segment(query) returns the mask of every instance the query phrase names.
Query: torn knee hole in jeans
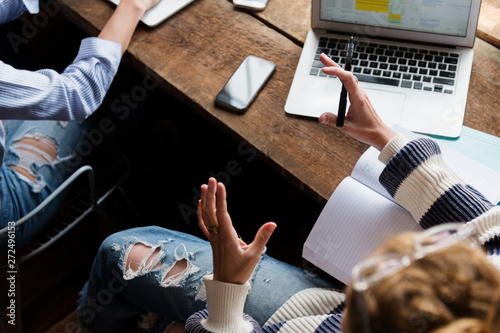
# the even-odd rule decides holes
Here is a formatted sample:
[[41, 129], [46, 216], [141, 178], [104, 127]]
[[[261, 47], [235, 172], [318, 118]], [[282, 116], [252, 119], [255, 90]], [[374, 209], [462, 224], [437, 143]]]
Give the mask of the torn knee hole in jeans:
[[38, 176], [35, 173], [32, 168], [32, 164], [34, 163], [40, 166], [47, 164], [55, 164], [57, 161], [57, 154], [58, 148], [55, 140], [39, 133], [27, 133], [21, 138], [17, 140], [12, 144], [11, 148], [19, 158], [17, 165], [10, 165], [9, 167], [16, 171], [20, 175], [35, 184], [37, 184], [39, 180]]
[[195, 266], [188, 260], [190, 255], [184, 245], [177, 247], [175, 251], [175, 262], [169, 266], [162, 263], [164, 253], [160, 245], [155, 246], [151, 246], [140, 243], [136, 243], [130, 245], [125, 253], [123, 261], [124, 263], [124, 278], [128, 280], [143, 275], [157, 271], [161, 272], [161, 277], [160, 284], [165, 287], [172, 286], [181, 286], [185, 278], [188, 274], [196, 272], [200, 269]]

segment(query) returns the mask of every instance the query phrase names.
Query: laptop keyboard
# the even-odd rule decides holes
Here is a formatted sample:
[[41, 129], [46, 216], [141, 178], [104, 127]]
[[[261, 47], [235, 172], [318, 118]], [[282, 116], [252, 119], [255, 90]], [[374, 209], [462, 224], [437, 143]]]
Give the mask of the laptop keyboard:
[[[377, 43], [355, 42], [355, 46], [353, 56], [352, 71], [359, 81], [426, 91], [441, 93], [453, 94], [460, 54], [451, 52], [442, 52], [420, 48], [413, 48]], [[314, 61], [310, 70], [310, 75], [327, 77], [321, 69], [325, 66], [318, 60], [321, 53], [327, 54], [337, 63], [343, 66], [345, 61], [348, 39], [320, 37]]]

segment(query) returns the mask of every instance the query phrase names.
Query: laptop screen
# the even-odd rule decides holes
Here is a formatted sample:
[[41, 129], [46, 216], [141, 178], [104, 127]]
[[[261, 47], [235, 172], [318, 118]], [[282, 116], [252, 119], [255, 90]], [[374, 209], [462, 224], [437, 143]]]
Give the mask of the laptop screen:
[[472, 0], [353, 0], [321, 0], [320, 15], [320, 20], [350, 24], [361, 25], [366, 29], [367, 26], [428, 33], [459, 37], [466, 37], [471, 8]]

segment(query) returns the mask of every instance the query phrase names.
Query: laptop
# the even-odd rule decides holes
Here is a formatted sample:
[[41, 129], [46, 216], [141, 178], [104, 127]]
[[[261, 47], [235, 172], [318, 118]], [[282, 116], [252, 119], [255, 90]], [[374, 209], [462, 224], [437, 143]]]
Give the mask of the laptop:
[[[142, 16], [141, 21], [146, 25], [150, 27], [154, 27], [167, 19], [191, 3], [196, 0], [160, 0], [156, 5], [151, 8]], [[119, 0], [107, 0], [116, 5], [121, 1]]]
[[339, 78], [325, 75], [321, 70], [323, 66], [319, 59], [319, 53], [325, 53], [342, 66], [345, 62], [346, 44], [353, 34], [355, 46], [352, 69], [379, 115], [388, 126], [398, 124], [411, 131], [448, 137], [459, 137], [462, 128], [473, 57], [473, 49], [480, 8], [481, 0], [378, 0], [374, 1], [312, 0], [312, 29], [308, 33], [285, 105], [285, 113], [292, 116], [318, 118], [324, 111], [337, 114], [341, 85]]

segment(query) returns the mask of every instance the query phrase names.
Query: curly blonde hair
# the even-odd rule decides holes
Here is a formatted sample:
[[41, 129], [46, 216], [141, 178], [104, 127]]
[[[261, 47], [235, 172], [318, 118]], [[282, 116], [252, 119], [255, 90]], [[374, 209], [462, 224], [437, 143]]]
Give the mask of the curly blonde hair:
[[[371, 332], [444, 333], [481, 333], [500, 332], [500, 272], [486, 260], [486, 254], [481, 249], [473, 249], [464, 244], [458, 244], [444, 250], [434, 253], [415, 261], [408, 267], [380, 281], [361, 294], [357, 294], [350, 286], [347, 290], [347, 310], [342, 321], [350, 332], [363, 332], [363, 322], [359, 319], [368, 317]], [[383, 252], [393, 252], [411, 255], [415, 233], [396, 236], [382, 246]]]

